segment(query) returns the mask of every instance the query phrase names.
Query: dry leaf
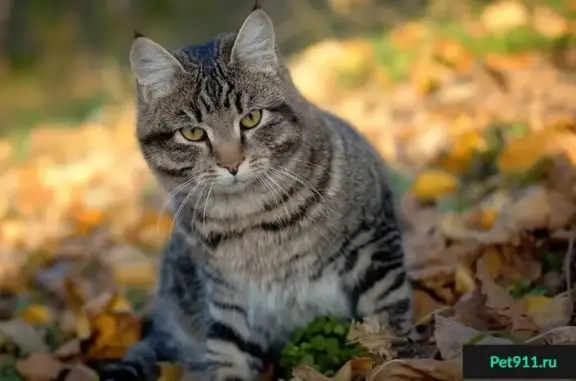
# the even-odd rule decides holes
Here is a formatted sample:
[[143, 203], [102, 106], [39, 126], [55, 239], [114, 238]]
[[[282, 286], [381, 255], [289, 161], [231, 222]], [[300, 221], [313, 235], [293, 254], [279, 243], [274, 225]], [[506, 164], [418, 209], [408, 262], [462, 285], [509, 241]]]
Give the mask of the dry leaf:
[[419, 199], [432, 199], [452, 193], [457, 189], [458, 181], [454, 176], [442, 171], [425, 171], [418, 176], [414, 182], [411, 189], [411, 193]]
[[30, 353], [39, 352], [47, 352], [49, 348], [46, 344], [41, 334], [23, 320], [21, 319], [15, 319], [13, 320], [0, 322], [0, 342], [7, 340], [17, 345], [22, 351]]
[[54, 351], [53, 355], [61, 359], [73, 357], [81, 354], [81, 341], [78, 339], [72, 339], [59, 347]]
[[495, 283], [491, 279], [487, 269], [482, 261], [477, 261], [477, 268], [476, 279], [478, 280], [481, 293], [486, 297], [486, 304], [488, 311], [492, 317], [498, 319], [504, 327], [509, 326], [512, 330], [519, 331], [539, 331], [534, 322], [528, 317], [525, 310], [522, 305], [514, 300], [507, 291]]
[[386, 359], [392, 358], [395, 355], [391, 348], [391, 334], [386, 327], [379, 324], [377, 317], [368, 317], [361, 323], [357, 322], [353, 322], [350, 327], [347, 337], [347, 342], [352, 343], [358, 343], [365, 347], [372, 353], [380, 356]]
[[97, 373], [93, 370], [85, 366], [81, 365], [76, 365], [72, 367], [66, 376], [63, 381], [99, 381], [99, 377]]
[[22, 312], [20, 317], [25, 321], [30, 324], [34, 325], [39, 324], [43, 324], [52, 322], [54, 317], [51, 312], [46, 306], [38, 304], [33, 304], [26, 307]]
[[430, 359], [412, 359], [408, 360], [391, 360], [377, 367], [367, 381], [462, 381], [462, 364], [459, 360], [453, 361], [441, 361]]
[[96, 316], [90, 319], [92, 331], [95, 336], [93, 343], [88, 349], [86, 355], [91, 358], [120, 358], [125, 354], [126, 350], [140, 340], [141, 328], [141, 322], [139, 318], [132, 314], [124, 313], [105, 313]]
[[481, 332], [472, 328], [464, 326], [452, 319], [437, 315], [435, 318], [435, 328], [434, 335], [438, 349], [443, 359], [447, 361], [461, 359], [464, 344], [475, 344], [482, 345], [489, 344], [498, 345], [513, 344], [510, 340], [495, 337]]
[[532, 22], [535, 29], [540, 33], [550, 39], [557, 39], [569, 33], [569, 22], [564, 17], [553, 11], [548, 7], [544, 5], [537, 5], [533, 12], [533, 18]]
[[537, 186], [533, 186], [526, 190], [523, 197], [509, 207], [504, 209], [503, 218], [508, 220], [508, 224], [514, 224], [518, 230], [526, 230], [547, 229], [554, 230], [563, 228], [571, 222], [576, 212], [576, 206], [568, 200], [560, 193]]
[[534, 337], [526, 341], [525, 344], [546, 345], [566, 345], [570, 344], [572, 345], [576, 344], [576, 326], [567, 326], [553, 329], [544, 333]]
[[161, 373], [160, 377], [157, 381], [180, 381], [183, 374], [183, 369], [178, 365], [170, 363], [164, 363], [164, 362], [159, 364], [161, 369]]
[[[291, 381], [331, 381], [330, 378], [323, 375], [313, 368], [306, 365], [299, 365], [293, 369], [292, 376], [293, 377]], [[351, 381], [350, 379], [345, 381]]]
[[527, 295], [520, 301], [525, 308], [527, 313], [538, 326], [540, 331], [543, 332], [556, 328], [567, 325], [571, 319], [572, 307], [568, 293], [563, 293], [551, 298], [538, 295]]
[[42, 352], [40, 353], [34, 353], [25, 359], [19, 360], [16, 363], [16, 368], [21, 375], [28, 381], [51, 381], [57, 378], [61, 370], [63, 370], [64, 366], [50, 354]]

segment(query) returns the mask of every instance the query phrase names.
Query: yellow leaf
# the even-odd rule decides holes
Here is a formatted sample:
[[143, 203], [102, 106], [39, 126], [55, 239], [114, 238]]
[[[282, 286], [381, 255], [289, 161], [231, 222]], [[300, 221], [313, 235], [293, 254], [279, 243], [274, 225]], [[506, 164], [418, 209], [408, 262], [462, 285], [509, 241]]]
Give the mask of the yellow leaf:
[[518, 172], [528, 170], [542, 158], [557, 154], [563, 151], [563, 141], [571, 135], [559, 129], [554, 129], [550, 128], [518, 138], [510, 140], [501, 153], [498, 159], [498, 166], [501, 172]]
[[126, 350], [140, 340], [141, 334], [141, 321], [137, 316], [127, 313], [104, 313], [89, 319], [95, 335], [92, 345], [88, 348], [87, 357], [100, 359], [105, 358], [120, 358], [125, 355]]
[[544, 306], [549, 302], [550, 298], [540, 295], [527, 295], [521, 299], [520, 302], [524, 307], [529, 315], [533, 315], [539, 312], [542, 308]]
[[183, 371], [181, 367], [175, 364], [169, 363], [160, 363], [161, 373], [160, 377], [157, 381], [177, 381], [181, 380], [182, 375]]
[[455, 275], [456, 287], [458, 293], [465, 294], [474, 290], [475, 284], [471, 270], [467, 267], [459, 267], [457, 270]]
[[[470, 132], [460, 133], [452, 139], [450, 150], [443, 155], [437, 160], [437, 164], [448, 172], [459, 175], [463, 174], [469, 168], [475, 153], [485, 150], [486, 146], [485, 141], [481, 134], [475, 131], [468, 131]], [[470, 117], [464, 116], [458, 119], [460, 120], [453, 127], [459, 129], [466, 128], [461, 126]]]
[[114, 277], [118, 285], [138, 287], [147, 287], [152, 286], [156, 283], [157, 273], [155, 268], [150, 261], [141, 261], [137, 263], [120, 264], [114, 267]]
[[493, 2], [485, 8], [481, 15], [480, 20], [487, 30], [493, 33], [500, 33], [508, 31], [512, 29], [526, 25], [529, 20], [529, 13], [527, 7], [519, 1], [515, 0], [500, 0], [502, 1]]
[[541, 332], [568, 325], [571, 318], [572, 310], [570, 298], [569, 298], [567, 293], [563, 293], [551, 298], [539, 295], [527, 295], [520, 301], [526, 310], [527, 313], [538, 326]]
[[76, 333], [78, 337], [78, 338], [83, 339], [81, 340], [87, 339], [91, 336], [92, 332], [91, 326], [90, 322], [88, 318], [85, 314], [78, 314], [76, 317]]
[[453, 193], [457, 189], [458, 181], [455, 177], [443, 171], [432, 170], [421, 173], [413, 183], [411, 191], [413, 195], [420, 199], [433, 199], [445, 195]]
[[504, 264], [504, 260], [500, 251], [493, 247], [489, 247], [486, 251], [479, 260], [480, 260], [485, 267], [487, 274], [491, 277], [489, 278], [493, 280], [499, 277], [501, 273]]
[[120, 295], [116, 295], [111, 301], [109, 307], [109, 311], [113, 312], [117, 312], [128, 313], [132, 311], [132, 308], [130, 302]]
[[51, 312], [46, 306], [38, 304], [32, 304], [27, 307], [23, 310], [21, 314], [21, 318], [30, 324], [34, 325], [35, 324], [41, 324], [48, 323], [52, 322], [54, 317]]
[[487, 230], [491, 228], [499, 213], [499, 210], [493, 209], [482, 209], [478, 219], [480, 226]]

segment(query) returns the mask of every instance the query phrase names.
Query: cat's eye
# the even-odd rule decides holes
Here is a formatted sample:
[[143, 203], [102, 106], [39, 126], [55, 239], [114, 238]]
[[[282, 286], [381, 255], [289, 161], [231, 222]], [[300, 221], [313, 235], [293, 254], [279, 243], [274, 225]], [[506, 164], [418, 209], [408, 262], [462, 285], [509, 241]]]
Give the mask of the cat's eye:
[[258, 126], [261, 121], [262, 117], [262, 110], [254, 110], [242, 117], [240, 121], [241, 128], [242, 127], [246, 129], [250, 129], [255, 127]]
[[202, 140], [206, 137], [206, 133], [205, 130], [199, 127], [184, 127], [179, 130], [179, 131], [183, 138], [189, 141], [197, 142]]

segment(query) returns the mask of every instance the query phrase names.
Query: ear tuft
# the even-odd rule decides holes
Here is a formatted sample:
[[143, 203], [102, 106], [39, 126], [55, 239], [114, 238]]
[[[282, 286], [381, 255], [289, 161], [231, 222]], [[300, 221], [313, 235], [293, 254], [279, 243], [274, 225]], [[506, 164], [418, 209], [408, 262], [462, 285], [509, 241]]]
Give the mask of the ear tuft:
[[184, 69], [180, 62], [170, 53], [158, 44], [148, 38], [140, 36], [133, 41], [130, 53], [130, 61], [132, 70], [138, 83], [143, 90], [142, 95], [145, 101], [151, 101], [168, 94], [173, 90], [175, 81], [178, 74], [184, 72]]
[[136, 30], [134, 30], [133, 33], [133, 40], [137, 40], [135, 39], [142, 37], [146, 37], [143, 34]]
[[277, 71], [278, 67], [278, 58], [276, 52], [274, 25], [271, 20], [264, 10], [258, 7], [250, 13], [244, 22], [237, 35], [232, 49], [231, 58], [231, 63], [234, 64], [238, 63], [249, 70], [273, 73]]

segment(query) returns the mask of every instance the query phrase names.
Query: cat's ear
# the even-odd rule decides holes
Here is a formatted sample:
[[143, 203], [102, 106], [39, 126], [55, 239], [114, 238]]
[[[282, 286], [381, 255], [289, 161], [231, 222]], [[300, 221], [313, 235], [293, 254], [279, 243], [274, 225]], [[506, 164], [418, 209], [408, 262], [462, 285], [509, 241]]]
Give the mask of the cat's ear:
[[176, 78], [179, 74], [185, 72], [182, 64], [170, 53], [158, 44], [148, 38], [138, 35], [133, 41], [130, 52], [130, 63], [143, 97], [146, 102], [151, 101], [168, 94], [173, 90]]
[[276, 52], [275, 35], [273, 23], [265, 11], [257, 7], [248, 16], [241, 27], [236, 37], [231, 54], [231, 64], [239, 63], [249, 70], [260, 71], [270, 73], [275, 73], [278, 68], [278, 58]]

